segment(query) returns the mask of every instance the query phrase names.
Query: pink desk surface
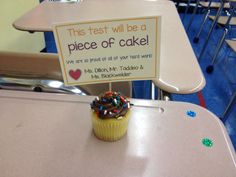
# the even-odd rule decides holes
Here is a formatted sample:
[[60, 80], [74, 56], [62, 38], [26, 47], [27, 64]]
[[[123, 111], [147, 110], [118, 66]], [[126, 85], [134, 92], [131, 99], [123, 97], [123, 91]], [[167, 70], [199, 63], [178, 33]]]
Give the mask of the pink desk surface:
[[[201, 107], [189, 103], [139, 100], [131, 100], [134, 105], [131, 111], [131, 117], [127, 133], [124, 138], [116, 142], [104, 142], [99, 140], [93, 135], [90, 117], [90, 108], [89, 104], [94, 97], [67, 95], [62, 95], [43, 93], [21, 92], [0, 90], [0, 167], [1, 177], [120, 177], [236, 177], [236, 172], [235, 153], [229, 138], [223, 125], [212, 113]], [[207, 147], [202, 144], [202, 138], [210, 138], [213, 142], [213, 147]], [[190, 117], [185, 113], [190, 110], [195, 111], [196, 117]]]
[[162, 18], [161, 22], [160, 61], [158, 61], [159, 65], [159, 71], [157, 79], [153, 80], [156, 86], [168, 92], [173, 93], [184, 94], [195, 93], [202, 89], [205, 85], [205, 79], [203, 75], [182, 24], [175, 6], [173, 2], [165, 0], [159, 0], [155, 1], [151, 0], [85, 0], [80, 3], [68, 3], [48, 2], [44, 2], [22, 16], [13, 23], [13, 25], [16, 29], [28, 31], [52, 31], [52, 27], [54, 23], [91, 21], [109, 19], [116, 19], [140, 17], [151, 16], [161, 16]]

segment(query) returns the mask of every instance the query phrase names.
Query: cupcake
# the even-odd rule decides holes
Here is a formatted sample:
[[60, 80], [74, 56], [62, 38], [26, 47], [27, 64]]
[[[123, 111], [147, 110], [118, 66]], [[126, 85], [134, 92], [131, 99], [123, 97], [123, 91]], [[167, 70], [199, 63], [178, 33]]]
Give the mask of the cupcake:
[[107, 92], [96, 98], [95, 99], [91, 104], [91, 108], [93, 111], [92, 116], [92, 120], [93, 130], [96, 137], [102, 140], [107, 141], [115, 141], [121, 139], [125, 134], [127, 130], [129, 119], [129, 115], [128, 117], [130, 106], [130, 102], [124, 97], [119, 93], [115, 92]]

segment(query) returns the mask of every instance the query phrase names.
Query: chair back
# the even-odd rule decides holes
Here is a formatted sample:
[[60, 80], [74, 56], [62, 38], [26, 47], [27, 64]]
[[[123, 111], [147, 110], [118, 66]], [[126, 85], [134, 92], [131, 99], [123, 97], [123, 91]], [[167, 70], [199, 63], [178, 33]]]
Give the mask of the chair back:
[[[48, 80], [63, 81], [61, 70], [59, 62], [59, 58], [57, 54], [39, 53], [29, 53], [7, 52], [0, 52], [0, 77], [14, 78], [26, 80]], [[101, 93], [109, 90], [109, 83], [102, 83], [100, 84], [94, 84], [84, 85], [78, 86], [83, 92], [89, 95], [98, 95]], [[112, 91], [118, 91], [125, 95], [125, 96], [132, 97], [132, 86], [131, 82], [116, 82], [112, 84]], [[36, 84], [33, 81], [32, 84]]]

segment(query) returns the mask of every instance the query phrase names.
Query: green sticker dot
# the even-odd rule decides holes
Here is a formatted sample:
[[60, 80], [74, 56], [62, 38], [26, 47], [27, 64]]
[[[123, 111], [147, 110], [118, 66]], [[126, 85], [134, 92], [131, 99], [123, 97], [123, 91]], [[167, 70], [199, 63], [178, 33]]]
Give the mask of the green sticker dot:
[[207, 147], [212, 147], [213, 145], [213, 141], [211, 139], [205, 138], [203, 139], [202, 140], [202, 144], [206, 146]]

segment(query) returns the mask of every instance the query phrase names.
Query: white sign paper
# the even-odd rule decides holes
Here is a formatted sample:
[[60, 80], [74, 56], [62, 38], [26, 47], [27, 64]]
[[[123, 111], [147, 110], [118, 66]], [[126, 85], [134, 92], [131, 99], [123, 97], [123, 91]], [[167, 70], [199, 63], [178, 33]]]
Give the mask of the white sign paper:
[[121, 19], [72, 23], [62, 24], [58, 24], [54, 26], [54, 34], [56, 42], [65, 85], [77, 85], [109, 82], [133, 80], [151, 80], [157, 78], [158, 70], [158, 64], [160, 53], [160, 17], [144, 17], [140, 18]]

